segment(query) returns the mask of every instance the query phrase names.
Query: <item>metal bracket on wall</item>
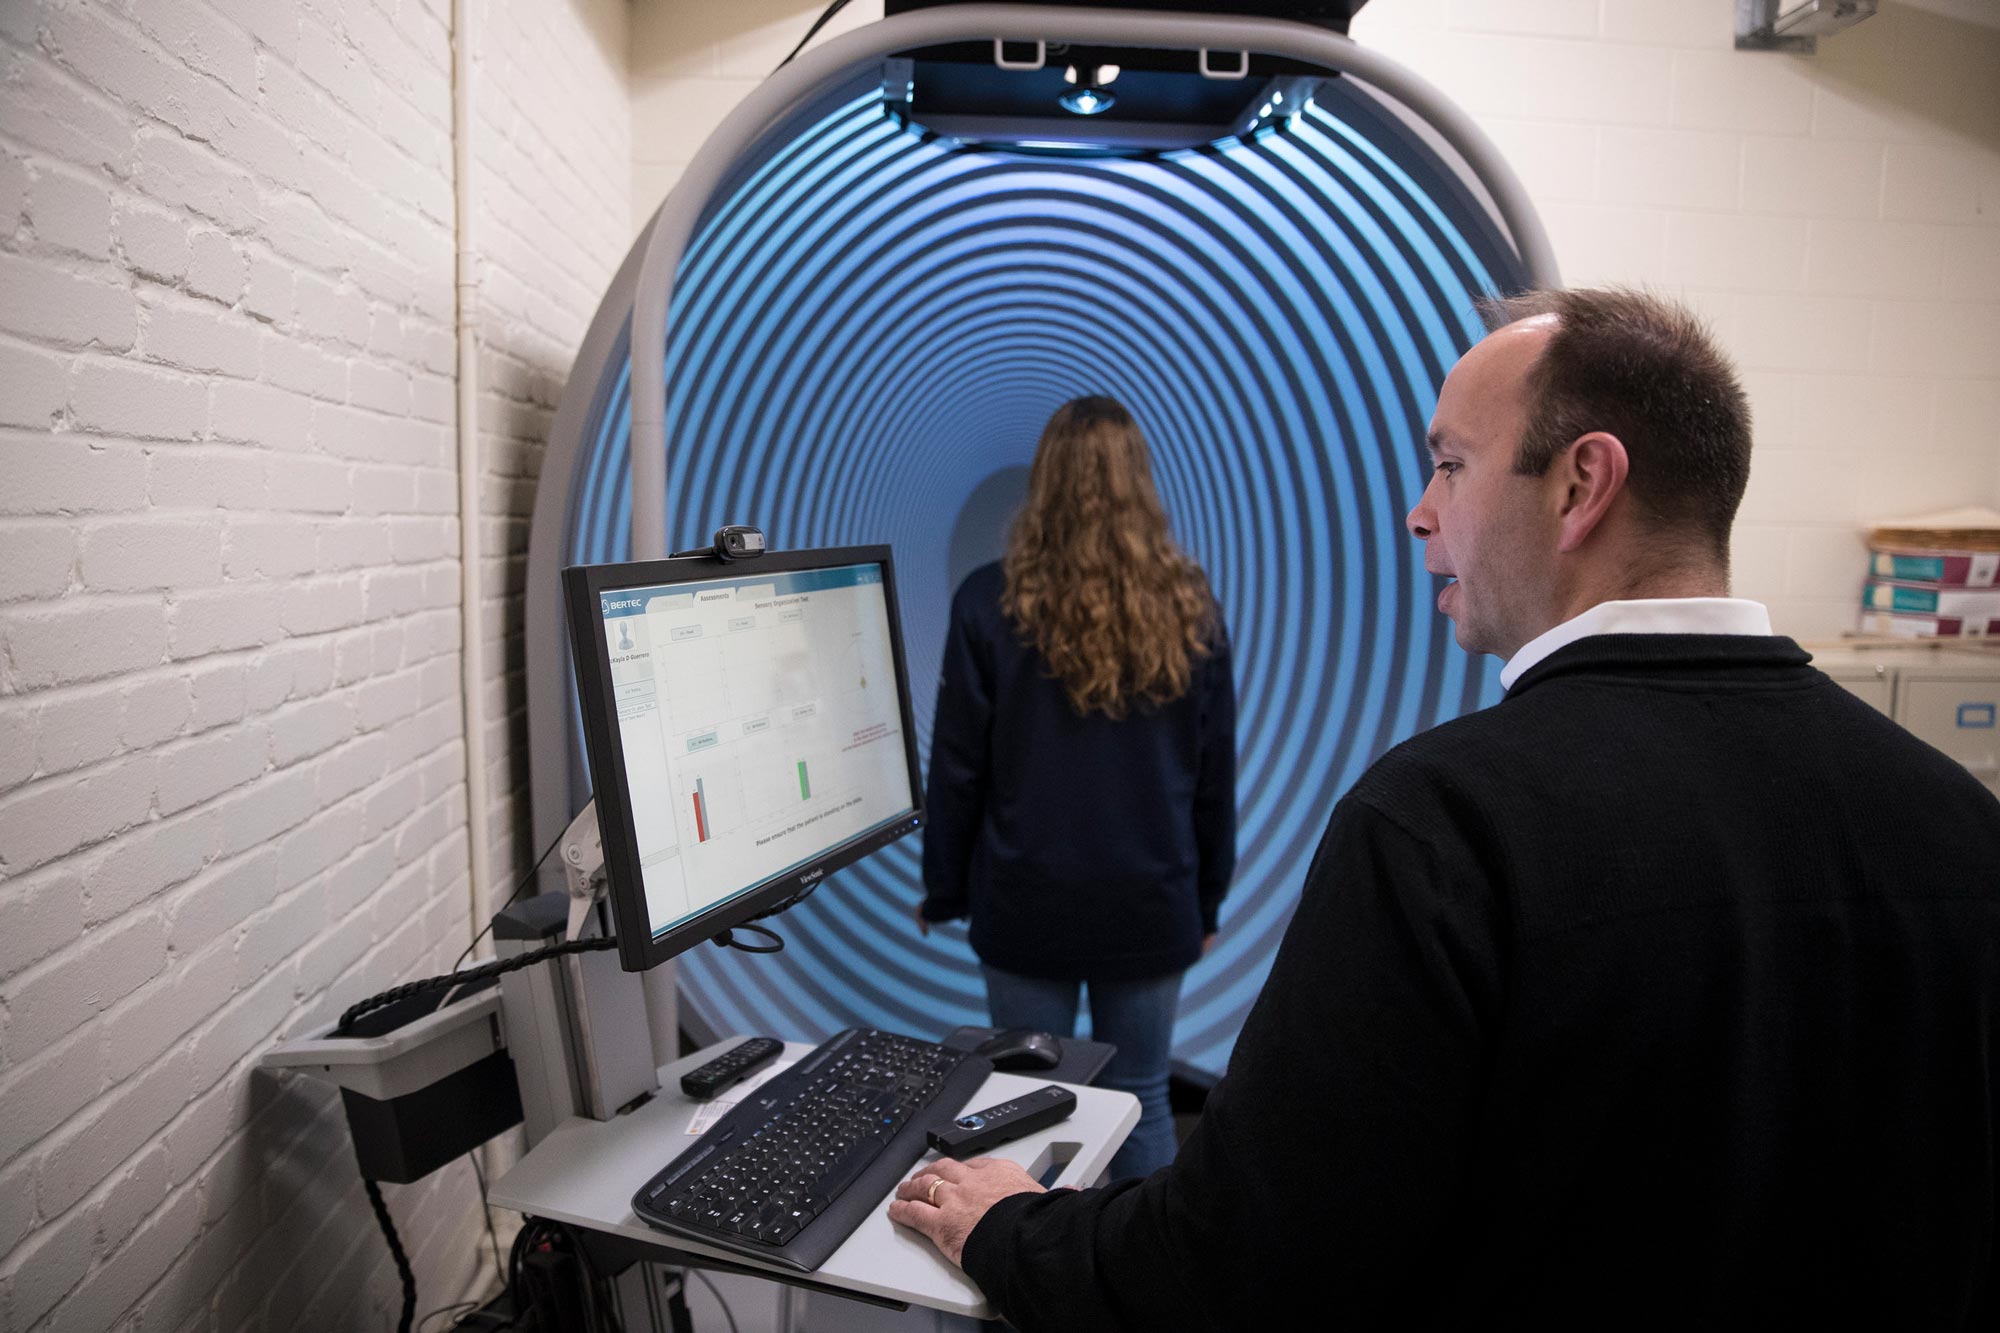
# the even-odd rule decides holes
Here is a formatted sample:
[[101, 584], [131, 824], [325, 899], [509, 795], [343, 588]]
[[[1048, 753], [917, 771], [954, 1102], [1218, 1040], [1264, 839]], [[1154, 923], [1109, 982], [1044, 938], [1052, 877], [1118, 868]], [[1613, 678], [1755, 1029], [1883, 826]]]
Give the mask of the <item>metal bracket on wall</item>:
[[[1198, 69], [1203, 78], [1215, 80], [1240, 80], [1248, 76], [1250, 68], [1250, 56], [1248, 50], [1240, 50], [1218, 53], [1202, 47], [1198, 56]], [[1232, 62], [1221, 65], [1210, 58], [1216, 54], [1227, 54], [1234, 57]]]
[[[1001, 69], [1023, 71], [1040, 70], [1046, 63], [1048, 45], [1046, 41], [1009, 40], [996, 37], [993, 41], [994, 64]], [[1032, 46], [1034, 50], [1033, 58], [1009, 57], [1007, 46], [1022, 47]]]
[[1735, 48], [1741, 50], [1774, 51], [1813, 55], [1819, 37], [1837, 32], [1876, 14], [1878, 0], [1736, 0]]

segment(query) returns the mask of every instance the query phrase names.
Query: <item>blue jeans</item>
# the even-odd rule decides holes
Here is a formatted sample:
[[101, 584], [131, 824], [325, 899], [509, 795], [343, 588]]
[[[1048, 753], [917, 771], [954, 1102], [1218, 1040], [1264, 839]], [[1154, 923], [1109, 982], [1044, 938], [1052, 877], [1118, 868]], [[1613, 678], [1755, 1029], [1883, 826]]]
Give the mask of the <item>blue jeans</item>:
[[[1166, 977], [1126, 983], [1088, 983], [1092, 1039], [1115, 1044], [1117, 1051], [1097, 1083], [1133, 1094], [1140, 1101], [1140, 1119], [1109, 1165], [1110, 1177], [1145, 1176], [1173, 1160], [1177, 1146], [1168, 1094], [1171, 1041], [1182, 976], [1177, 972]], [[1079, 1009], [1079, 992], [1087, 983], [1022, 976], [984, 965], [989, 1011], [994, 1027], [1042, 1029], [1059, 1037], [1074, 1036]]]

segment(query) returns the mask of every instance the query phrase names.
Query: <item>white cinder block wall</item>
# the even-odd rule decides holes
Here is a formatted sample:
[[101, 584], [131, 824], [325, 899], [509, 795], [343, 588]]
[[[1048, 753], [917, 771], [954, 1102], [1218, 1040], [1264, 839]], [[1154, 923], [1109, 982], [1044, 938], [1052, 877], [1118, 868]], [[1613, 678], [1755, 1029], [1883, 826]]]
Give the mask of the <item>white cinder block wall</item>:
[[1820, 640], [1854, 628], [1865, 561], [1863, 526], [1868, 520], [2000, 499], [2000, 6], [1952, 0], [1882, 1], [1878, 14], [1799, 57], [1733, 50], [1733, 0], [1375, 0], [1357, 17], [1352, 35], [1414, 67], [1476, 116], [1524, 178], [1551, 233], [1567, 283], [1638, 283], [1681, 296], [1705, 314], [1742, 367], [1755, 412], [1757, 449], [1733, 555], [1736, 591], [1769, 603], [1779, 631]]
[[[321, 1086], [252, 1072], [254, 1053], [384, 986], [449, 966], [469, 937], [455, 441], [451, 54], [449, 0], [13, 0], [0, 6], [0, 1329], [389, 1327], [400, 1296], [358, 1181], [337, 1100]], [[549, 0], [530, 6], [478, 3], [477, 216], [486, 303], [481, 398], [497, 879], [519, 873], [519, 553], [542, 435], [572, 352], [627, 240], [631, 138], [620, 0]], [[429, 1308], [458, 1297], [488, 1263], [471, 1172], [461, 1163], [387, 1194]]]
[[[1757, 454], [1735, 549], [1736, 590], [1769, 603], [1780, 632], [1817, 640], [1852, 629], [1858, 611], [1865, 520], [2000, 498], [2000, 16], [1991, 0], [1882, 0], [1878, 16], [1823, 42], [1814, 57], [1735, 52], [1732, 0], [1370, 0], [1351, 35], [1414, 68], [1478, 118], [1524, 179], [1552, 236], [1566, 282], [1638, 284], [1682, 296], [1708, 316], [1743, 368], [1757, 419]], [[634, 225], [643, 222], [713, 127], [806, 31], [821, 6], [790, 0], [743, 0], [727, 6], [653, 0], [633, 8]], [[844, 11], [831, 31], [881, 17], [881, 5], [863, 0]]]
[[[699, 0], [633, 0], [630, 67], [633, 116], [633, 232], [643, 226], [699, 148], [739, 100], [769, 75], [803, 38], [826, 6], [809, 0], [733, 0], [728, 4], [703, 3]], [[853, 0], [814, 38], [815, 44], [883, 17], [882, 0]]]

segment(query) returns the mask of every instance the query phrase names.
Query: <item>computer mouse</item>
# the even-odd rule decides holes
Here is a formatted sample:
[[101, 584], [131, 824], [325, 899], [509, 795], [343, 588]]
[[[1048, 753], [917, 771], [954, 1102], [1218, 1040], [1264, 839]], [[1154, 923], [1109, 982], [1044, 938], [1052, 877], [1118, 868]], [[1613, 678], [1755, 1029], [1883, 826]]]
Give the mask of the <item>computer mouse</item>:
[[1060, 1063], [1062, 1052], [1060, 1040], [1050, 1033], [1024, 1028], [1003, 1030], [974, 1047], [974, 1053], [988, 1058], [997, 1070], [1048, 1069]]

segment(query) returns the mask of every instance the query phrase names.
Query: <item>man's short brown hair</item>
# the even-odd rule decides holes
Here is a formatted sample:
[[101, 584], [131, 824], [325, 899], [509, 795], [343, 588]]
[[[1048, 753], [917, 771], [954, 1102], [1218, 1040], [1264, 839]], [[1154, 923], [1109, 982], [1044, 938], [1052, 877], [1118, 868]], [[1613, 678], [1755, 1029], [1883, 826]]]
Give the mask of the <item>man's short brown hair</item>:
[[1528, 317], [1553, 314], [1556, 324], [1527, 381], [1528, 423], [1514, 460], [1517, 472], [1541, 476], [1570, 443], [1593, 430], [1611, 433], [1625, 446], [1629, 460], [1627, 487], [1648, 517], [1667, 533], [1679, 532], [1698, 539], [1726, 565], [1731, 526], [1748, 482], [1752, 427], [1748, 402], [1732, 366], [1697, 317], [1674, 302], [1629, 289], [1540, 290], [1479, 305], [1489, 331]]

